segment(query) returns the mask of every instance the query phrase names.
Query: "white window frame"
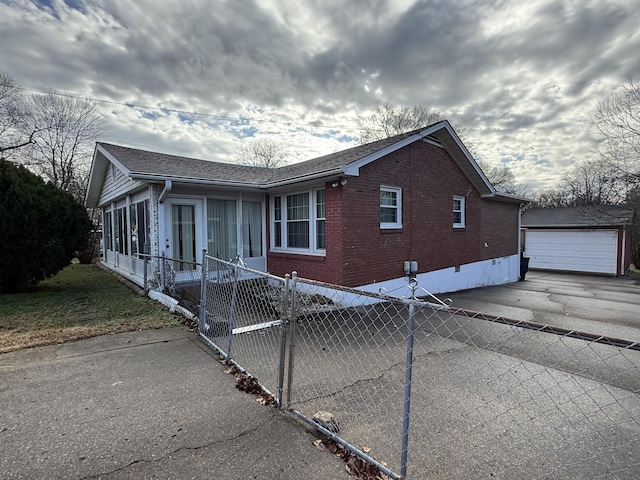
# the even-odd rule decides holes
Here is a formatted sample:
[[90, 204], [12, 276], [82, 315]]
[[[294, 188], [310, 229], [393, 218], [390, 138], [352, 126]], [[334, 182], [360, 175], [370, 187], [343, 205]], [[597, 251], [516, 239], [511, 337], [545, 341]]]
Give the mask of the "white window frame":
[[[453, 226], [455, 228], [465, 228], [465, 197], [461, 196], [453, 196], [453, 213], [454, 217]], [[460, 212], [460, 222], [455, 222], [455, 214]], [[456, 201], [460, 201], [460, 209], [455, 209]]]
[[383, 205], [380, 201], [380, 208], [392, 208], [396, 210], [396, 222], [384, 222], [380, 221], [380, 229], [398, 229], [402, 228], [402, 189], [397, 187], [385, 186], [380, 186], [380, 193], [385, 192], [394, 193], [396, 196], [396, 205]]
[[[317, 248], [317, 232], [318, 220], [325, 220], [317, 216], [317, 191], [326, 189], [319, 188], [300, 191], [290, 191], [272, 195], [270, 199], [270, 250], [278, 252], [296, 253], [318, 255], [326, 255], [326, 248]], [[288, 243], [287, 227], [288, 223], [287, 212], [287, 197], [301, 194], [307, 194], [309, 201], [308, 209], [309, 207], [308, 219], [305, 219], [309, 226], [309, 248], [288, 247]], [[275, 247], [275, 231], [276, 227], [275, 212], [275, 198], [280, 198], [281, 215], [279, 220], [281, 245]], [[326, 242], [326, 221], [325, 223], [325, 244]], [[325, 203], [326, 201], [326, 192], [325, 194]]]

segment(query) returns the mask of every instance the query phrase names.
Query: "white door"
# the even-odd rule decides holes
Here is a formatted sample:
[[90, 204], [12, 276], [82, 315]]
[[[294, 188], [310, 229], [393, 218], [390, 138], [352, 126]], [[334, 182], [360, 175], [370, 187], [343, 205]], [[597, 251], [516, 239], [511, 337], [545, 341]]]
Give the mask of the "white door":
[[593, 273], [617, 274], [617, 253], [618, 235], [616, 230], [535, 230], [527, 229], [525, 235], [525, 255], [530, 258], [529, 268], [536, 268], [554, 270], [579, 271]]
[[203, 244], [202, 223], [202, 205], [200, 201], [194, 200], [187, 200], [173, 199], [166, 202], [166, 215], [168, 219], [165, 230], [165, 256], [174, 260], [175, 271], [194, 270], [196, 263], [201, 262]]

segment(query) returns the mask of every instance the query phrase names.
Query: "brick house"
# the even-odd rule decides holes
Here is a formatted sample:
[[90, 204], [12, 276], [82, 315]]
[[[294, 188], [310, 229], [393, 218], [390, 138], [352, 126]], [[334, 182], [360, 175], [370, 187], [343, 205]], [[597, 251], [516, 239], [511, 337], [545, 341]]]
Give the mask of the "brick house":
[[272, 169], [185, 158], [103, 143], [96, 144], [86, 202], [87, 207], [99, 207], [103, 210], [104, 264], [140, 284], [143, 276], [139, 254], [145, 250], [154, 257], [162, 255], [190, 262], [200, 261], [202, 248], [215, 256], [228, 260], [239, 254], [250, 267], [280, 276], [297, 270], [299, 276], [336, 284], [375, 290], [405, 285], [405, 262], [417, 262], [416, 278], [421, 286], [435, 293], [517, 281], [519, 272], [519, 236], [521, 208], [528, 200], [496, 192], [446, 120], [428, 127], [303, 162]]

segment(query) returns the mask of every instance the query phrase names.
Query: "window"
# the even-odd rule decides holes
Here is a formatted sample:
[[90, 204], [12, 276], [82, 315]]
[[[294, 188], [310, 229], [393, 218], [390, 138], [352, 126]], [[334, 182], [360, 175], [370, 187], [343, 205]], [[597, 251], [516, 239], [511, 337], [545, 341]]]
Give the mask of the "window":
[[453, 228], [461, 228], [465, 227], [465, 197], [455, 196], [453, 198]]
[[262, 202], [242, 201], [242, 230], [243, 252], [243, 257], [245, 258], [262, 256]]
[[388, 187], [382, 186], [380, 189], [380, 228], [387, 229], [402, 228], [402, 217], [401, 213], [402, 201], [402, 192], [400, 188]]
[[104, 247], [105, 251], [108, 250], [113, 250], [112, 239], [112, 214], [110, 210], [105, 210], [103, 213], [103, 225]]
[[282, 197], [278, 196], [274, 198], [274, 212], [273, 219], [274, 225], [273, 229], [274, 233], [274, 237], [273, 246], [276, 248], [282, 248]]
[[310, 252], [322, 251], [326, 248], [325, 219], [325, 190], [314, 190], [305, 192], [272, 197], [272, 212], [271, 219], [272, 235], [271, 242], [273, 249], [282, 250], [292, 250]]
[[145, 250], [149, 243], [149, 237], [147, 216], [148, 206], [148, 200], [144, 200], [130, 205], [131, 238], [131, 254], [147, 253]]
[[236, 200], [212, 199], [207, 199], [207, 230], [208, 242], [207, 247], [209, 255], [225, 260], [231, 260], [239, 253], [237, 242], [237, 225]]
[[325, 190], [317, 190], [316, 193], [316, 245], [318, 249], [325, 249], [326, 247], [325, 217], [326, 213]]
[[128, 242], [127, 211], [127, 207], [121, 207], [116, 209], [116, 219], [115, 242], [115, 251], [121, 254], [128, 255]]
[[287, 245], [292, 248], [298, 248], [309, 249], [309, 220], [310, 216], [309, 205], [309, 193], [286, 195], [286, 202], [287, 232], [286, 236], [287, 240]]

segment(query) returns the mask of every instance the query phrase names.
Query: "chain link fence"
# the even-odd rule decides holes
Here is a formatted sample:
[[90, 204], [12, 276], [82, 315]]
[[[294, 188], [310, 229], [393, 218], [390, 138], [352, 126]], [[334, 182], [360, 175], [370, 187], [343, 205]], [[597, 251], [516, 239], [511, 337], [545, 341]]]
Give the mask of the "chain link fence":
[[285, 322], [288, 311], [288, 280], [249, 269], [238, 258], [231, 263], [205, 255], [203, 261], [203, 269], [201, 297], [199, 316], [199, 331], [201, 336], [220, 353], [222, 357], [252, 379], [280, 405], [281, 400], [285, 354]]
[[297, 278], [281, 278], [246, 268], [241, 262], [226, 262], [205, 255], [202, 263], [199, 311], [199, 334], [229, 362], [258, 383], [265, 392], [273, 394], [274, 402], [378, 467], [382, 473], [392, 478], [640, 478], [640, 344], [454, 308], [423, 291], [413, 280], [397, 291], [373, 293]]

